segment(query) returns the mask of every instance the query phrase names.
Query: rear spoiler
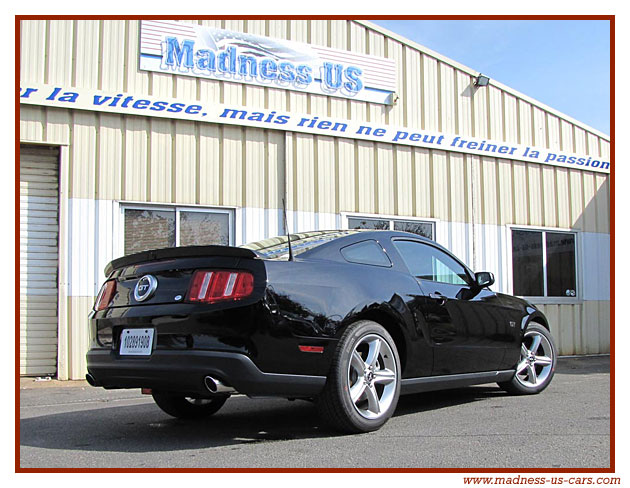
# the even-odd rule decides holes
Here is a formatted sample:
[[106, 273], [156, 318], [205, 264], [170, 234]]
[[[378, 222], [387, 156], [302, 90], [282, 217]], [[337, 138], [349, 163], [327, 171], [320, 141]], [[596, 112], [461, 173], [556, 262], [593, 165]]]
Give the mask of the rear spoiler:
[[145, 251], [133, 254], [116, 259], [110, 262], [105, 268], [105, 275], [109, 276], [112, 271], [116, 269], [136, 264], [165, 259], [183, 257], [204, 257], [215, 256], [245, 258], [256, 258], [256, 253], [248, 249], [236, 247], [211, 245], [212, 246], [191, 246], [168, 248]]

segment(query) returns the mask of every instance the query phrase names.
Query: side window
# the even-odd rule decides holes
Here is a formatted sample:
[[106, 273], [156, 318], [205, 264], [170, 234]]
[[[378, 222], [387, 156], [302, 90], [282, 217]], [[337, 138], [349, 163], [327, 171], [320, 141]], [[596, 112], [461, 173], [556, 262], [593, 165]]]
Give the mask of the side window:
[[375, 240], [369, 240], [353, 244], [352, 244], [341, 249], [341, 253], [345, 260], [352, 263], [364, 264], [388, 267], [392, 265], [391, 261], [381, 246]]
[[433, 246], [413, 241], [399, 240], [395, 240], [394, 244], [413, 275], [420, 279], [458, 285], [468, 285], [468, 274], [463, 266], [447, 254]]

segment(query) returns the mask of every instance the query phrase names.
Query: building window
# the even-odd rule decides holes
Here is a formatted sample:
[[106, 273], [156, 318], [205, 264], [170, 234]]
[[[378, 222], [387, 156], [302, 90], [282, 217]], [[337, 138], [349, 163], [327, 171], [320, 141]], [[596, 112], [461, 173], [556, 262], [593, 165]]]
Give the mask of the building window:
[[513, 291], [515, 295], [522, 296], [559, 297], [576, 297], [576, 253], [575, 234], [551, 231], [516, 230], [512, 229], [512, 238]]
[[230, 245], [232, 241], [232, 212], [224, 210], [170, 207], [133, 207], [123, 207], [124, 225], [124, 255], [148, 250], [167, 247], [201, 245]]
[[434, 224], [430, 222], [415, 220], [394, 219], [386, 218], [353, 216], [348, 218], [348, 229], [364, 229], [387, 230], [395, 230], [413, 233], [434, 240]]

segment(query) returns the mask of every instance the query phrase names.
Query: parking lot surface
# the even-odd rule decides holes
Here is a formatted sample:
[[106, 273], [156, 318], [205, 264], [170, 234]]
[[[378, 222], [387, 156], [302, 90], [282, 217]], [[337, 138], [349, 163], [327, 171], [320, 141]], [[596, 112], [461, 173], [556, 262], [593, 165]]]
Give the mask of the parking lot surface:
[[106, 390], [91, 387], [83, 382], [37, 382], [23, 379], [20, 394], [20, 467], [28, 468], [428, 468], [605, 468], [610, 466], [610, 390], [609, 357], [561, 358], [552, 385], [540, 395], [521, 397], [509, 396], [493, 384], [440, 392], [402, 396], [394, 417], [379, 431], [360, 435], [340, 435], [321, 424], [311, 402], [276, 399], [252, 399], [242, 396], [233, 396], [218, 413], [206, 420], [182, 421], [169, 417], [154, 404], [150, 396], [142, 395], [139, 390]]

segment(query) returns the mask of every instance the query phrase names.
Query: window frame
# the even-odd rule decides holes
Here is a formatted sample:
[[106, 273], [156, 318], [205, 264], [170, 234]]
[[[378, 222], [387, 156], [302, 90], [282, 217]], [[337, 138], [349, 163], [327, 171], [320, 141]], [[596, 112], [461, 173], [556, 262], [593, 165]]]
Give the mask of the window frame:
[[119, 220], [118, 227], [119, 231], [120, 255], [123, 256], [125, 251], [125, 210], [171, 211], [175, 212], [175, 247], [180, 247], [180, 212], [192, 212], [207, 213], [228, 214], [228, 246], [235, 246], [235, 208], [229, 207], [214, 207], [198, 205], [187, 205], [155, 203], [118, 201], [119, 211]]
[[[389, 220], [389, 231], [395, 231], [393, 221], [412, 221], [420, 223], [431, 224], [433, 236], [431, 240], [437, 243], [437, 224], [440, 219], [419, 217], [394, 215], [347, 212], [341, 212], [342, 222], [343, 220], [344, 229], [349, 230], [349, 218], [362, 218], [374, 220]], [[400, 233], [404, 231], [396, 231]]]
[[[509, 286], [510, 294], [514, 295], [513, 242], [513, 231], [521, 231], [540, 232], [543, 245], [543, 296], [518, 296], [534, 303], [547, 304], [570, 304], [583, 303], [582, 292], [583, 288], [582, 284], [581, 257], [581, 244], [580, 236], [581, 232], [573, 229], [565, 228], [538, 226], [508, 225], [508, 235], [507, 250], [508, 266]], [[575, 279], [576, 293], [575, 297], [559, 296], [547, 296], [547, 256], [546, 233], [556, 233], [571, 234], [574, 236], [575, 248], [574, 258], [575, 270]]]

